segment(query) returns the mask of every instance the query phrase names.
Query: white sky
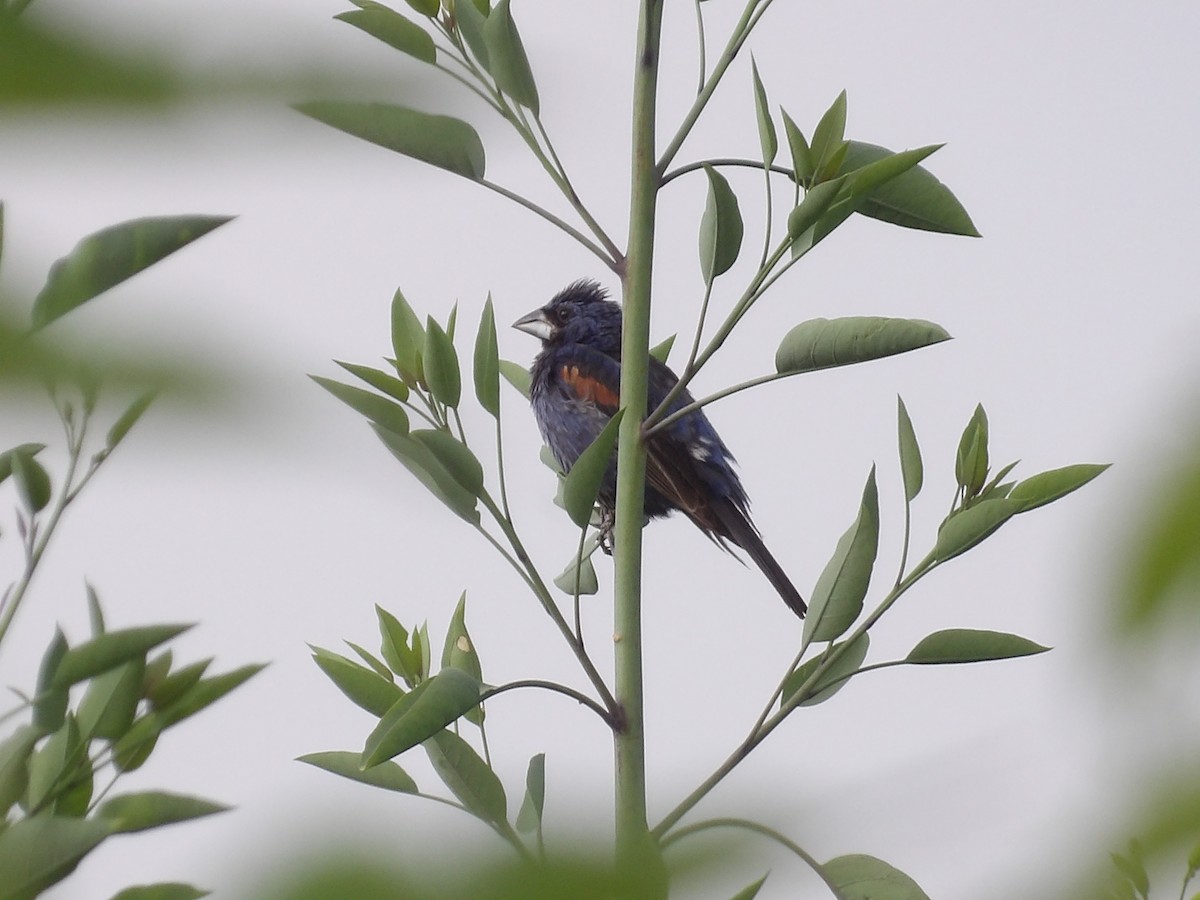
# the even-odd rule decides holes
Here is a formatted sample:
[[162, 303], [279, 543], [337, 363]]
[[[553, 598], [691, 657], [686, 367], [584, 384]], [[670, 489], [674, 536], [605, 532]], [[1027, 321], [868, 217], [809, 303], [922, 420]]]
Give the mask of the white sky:
[[[917, 354], [786, 382], [714, 406], [709, 415], [737, 456], [765, 539], [805, 596], [853, 514], [870, 464], [878, 462], [883, 523], [875, 598], [898, 564], [902, 506], [895, 452], [895, 393], [904, 394], [925, 454], [927, 483], [915, 512], [914, 555], [922, 556], [951, 498], [956, 440], [976, 401], [989, 410], [994, 461], [1023, 460], [1018, 475], [1076, 462], [1114, 462], [1113, 469], [1082, 493], [1017, 521], [922, 584], [874, 632], [871, 660], [901, 657], [924, 633], [950, 626], [1016, 631], [1057, 649], [1036, 659], [956, 669], [891, 670], [861, 678], [830, 703], [796, 715], [692, 815], [752, 815], [780, 827], [819, 858], [864, 851], [900, 866], [936, 898], [1037, 896], [1125, 837], [1118, 811], [1141, 759], [1158, 759], [1196, 719], [1194, 685], [1163, 679], [1178, 695], [1135, 696], [1105, 635], [1107, 592], [1146, 494], [1193, 414], [1197, 374], [1196, 233], [1200, 7], [1190, 3], [798, 3], [776, 2], [751, 44], [773, 106], [784, 105], [807, 132], [841, 88], [849, 90], [849, 136], [898, 148], [948, 141], [927, 164], [964, 202], [985, 239], [934, 236], [854, 220], [798, 266], [746, 321], [696, 386], [701, 391], [769, 370], [779, 336], [803, 318], [856, 314], [911, 316], [941, 322], [957, 340]], [[615, 284], [586, 253], [539, 221], [476, 186], [327, 129], [272, 102], [245, 108], [211, 104], [154, 117], [6, 114], [0, 133], [0, 192], [6, 205], [3, 286], [32, 294], [49, 264], [88, 232], [131, 216], [235, 212], [239, 219], [77, 314], [61, 330], [202, 361], [235, 380], [235, 397], [202, 411], [153, 408], [70, 515], [4, 652], [0, 682], [30, 687], [55, 621], [77, 641], [87, 633], [83, 577], [98, 587], [113, 628], [171, 620], [202, 623], [177, 644], [176, 659], [218, 655], [218, 669], [269, 659], [266, 673], [162, 742], [151, 765], [117, 790], [164, 788], [237, 804], [237, 813], [105, 844], [52, 898], [104, 898], [126, 884], [185, 879], [232, 897], [250, 896], [246, 873], [337, 836], [419, 855], [452, 835], [488, 841], [485, 829], [419, 799], [376, 793], [290, 761], [306, 751], [359, 748], [371, 725], [310, 663], [305, 641], [336, 649], [343, 638], [375, 647], [375, 602], [440, 636], [462, 589], [488, 681], [540, 676], [585, 685], [551, 627], [506, 567], [390, 457], [362, 422], [304, 377], [338, 374], [329, 358], [371, 363], [390, 353], [387, 306], [398, 284], [417, 310], [443, 317], [457, 298], [466, 348], [489, 290], [502, 326], [585, 274]], [[651, 820], [657, 821], [739, 741], [792, 654], [801, 629], [758, 575], [717, 552], [685, 521], [648, 529], [645, 608]], [[238, 66], [349, 68], [396, 81], [366, 96], [469, 117], [488, 147], [489, 178], [553, 201], [514, 139], [459, 92], [433, 98], [426, 71], [331, 17], [349, 6], [327, 0], [91, 4], [41, 0], [33, 10], [99, 36], [165, 49], [198, 73]], [[583, 196], [610, 230], [623, 235], [633, 3], [525, 3], [513, 5], [542, 90], [543, 117]], [[570, 830], [581, 807], [609, 816], [610, 740], [593, 717], [560, 698], [509, 694], [489, 706], [489, 739], [515, 810], [530, 754], [547, 751], [547, 828]], [[575, 543], [537, 454], [537, 429], [519, 397], [506, 389], [507, 453], [518, 523], [547, 575], [557, 574]], [[704, 180], [677, 181], [661, 202], [655, 338], [692, 327], [701, 289], [695, 246]], [[758, 154], [747, 53], [678, 159]], [[670, 4], [661, 103], [664, 134], [686, 107], [695, 79], [691, 4]], [[793, 859], [757, 847], [744, 869], [715, 878], [694, 896], [725, 898], [771, 867], [761, 899], [789, 897], [812, 880]], [[747, 221], [747, 246], [717, 301], [739, 291], [761, 236], [757, 176], [732, 173]], [[61, 446], [53, 419], [33, 407], [5, 401], [0, 446], [37, 439]], [[591, 646], [605, 645], [611, 606], [604, 592], [586, 603]], [[501, 356], [528, 362], [536, 342], [502, 327]], [[714, 45], [740, 3], [706, 3]], [[467, 427], [485, 443], [490, 420], [472, 407]], [[426, 762], [401, 758], [425, 788], [435, 785]]]

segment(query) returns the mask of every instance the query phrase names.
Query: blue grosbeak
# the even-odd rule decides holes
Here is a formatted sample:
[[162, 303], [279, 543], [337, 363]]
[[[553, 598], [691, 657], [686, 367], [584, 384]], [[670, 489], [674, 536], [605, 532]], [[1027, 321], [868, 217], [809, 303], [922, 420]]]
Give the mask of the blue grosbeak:
[[[544, 344], [531, 369], [531, 402], [542, 436], [563, 469], [569, 469], [619, 408], [622, 315], [619, 305], [606, 299], [606, 293], [595, 281], [580, 280], [563, 289], [547, 305], [519, 319], [513, 327], [541, 338]], [[796, 615], [803, 617], [807, 608], [799, 593], [764, 545], [748, 514], [749, 500], [732, 465], [734, 458], [701, 409], [695, 410], [647, 439], [645, 514], [652, 519], [680, 510], [707, 536], [728, 551], [731, 543], [746, 552]], [[650, 410], [658, 406], [679, 380], [666, 365], [650, 357], [648, 400]], [[615, 458], [602, 482], [598, 503], [610, 521], [615, 505]], [[686, 389], [671, 403], [672, 412], [694, 401]]]

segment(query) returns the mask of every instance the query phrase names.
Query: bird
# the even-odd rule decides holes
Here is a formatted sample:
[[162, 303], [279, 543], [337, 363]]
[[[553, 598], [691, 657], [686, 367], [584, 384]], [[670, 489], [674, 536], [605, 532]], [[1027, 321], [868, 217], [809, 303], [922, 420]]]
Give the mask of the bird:
[[[620, 407], [622, 311], [597, 281], [582, 278], [561, 290], [548, 303], [518, 319], [511, 327], [539, 338], [543, 342], [530, 371], [530, 402], [542, 436], [563, 471], [568, 471]], [[645, 515], [652, 520], [679, 510], [709, 538], [736, 557], [731, 545], [745, 551], [792, 611], [802, 619], [808, 610], [803, 599], [764, 543], [749, 514], [749, 499], [733, 466], [734, 457], [699, 407], [646, 437]], [[670, 367], [650, 356], [648, 378], [648, 409], [655, 409], [679, 381]], [[616, 454], [602, 480], [598, 500], [606, 523], [612, 523], [615, 505]], [[694, 401], [685, 389], [672, 402], [667, 412], [676, 412]]]

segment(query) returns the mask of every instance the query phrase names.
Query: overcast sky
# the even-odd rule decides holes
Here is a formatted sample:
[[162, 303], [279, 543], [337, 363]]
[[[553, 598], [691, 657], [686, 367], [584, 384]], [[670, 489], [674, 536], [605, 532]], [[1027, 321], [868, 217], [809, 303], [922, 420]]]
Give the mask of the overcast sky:
[[[1195, 723], [1194, 691], [1147, 700], [1132, 694], [1105, 634], [1109, 586], [1150, 489], [1194, 417], [1199, 329], [1196, 236], [1200, 7], [1193, 3], [777, 2], [751, 43], [767, 91], [807, 132], [841, 89], [849, 91], [848, 136], [898, 149], [947, 141], [927, 163], [971, 212], [983, 240], [928, 235], [855, 219], [779, 282], [696, 383], [700, 393], [770, 370], [778, 338], [804, 318], [864, 314], [933, 319], [956, 340], [886, 361], [794, 379], [714, 405], [709, 415], [736, 455], [765, 540], [806, 596], [854, 513], [870, 465], [878, 464], [883, 519], [875, 599], [898, 565], [903, 502], [895, 453], [895, 394], [904, 395], [925, 455], [927, 484], [914, 512], [914, 556], [923, 556], [951, 499], [957, 438], [977, 401], [989, 411], [994, 461], [1022, 460], [1018, 475], [1078, 462], [1114, 462], [1112, 470], [1079, 494], [1018, 520], [920, 585], [873, 632], [872, 661], [900, 657], [927, 632], [952, 626], [1014, 631], [1056, 648], [1053, 654], [987, 666], [871, 672], [828, 703], [794, 716], [692, 815], [760, 816], [820, 858], [865, 851], [905, 869], [935, 898], [1035, 896], [1122, 837], [1120, 816], [1135, 770]], [[453, 833], [488, 840], [486, 829], [418, 799], [376, 793], [290, 761], [306, 751], [359, 748], [371, 725], [311, 664], [305, 642], [337, 649], [343, 638], [376, 647], [375, 603], [412, 625], [428, 619], [437, 644], [460, 591], [489, 682], [537, 676], [584, 684], [555, 632], [506, 566], [395, 462], [361, 421], [304, 377], [338, 374], [330, 358], [373, 364], [390, 353], [388, 305], [398, 285], [418, 311], [443, 317], [457, 299], [463, 338], [470, 338], [489, 290], [502, 327], [582, 275], [619, 287], [592, 257], [539, 220], [472, 184], [317, 125], [275, 99], [240, 106], [211, 101], [158, 113], [5, 113], [0, 133], [6, 292], [35, 291], [47, 267], [87, 232], [130, 217], [187, 212], [237, 214], [239, 219], [63, 322], [62, 332], [203, 362], [233, 380], [234, 396], [198, 411], [165, 403], [151, 411], [72, 511], [4, 650], [0, 682], [28, 687], [56, 621], [77, 641], [87, 635], [84, 577], [98, 588], [113, 627], [174, 620], [202, 623], [177, 643], [176, 659], [217, 655], [219, 668], [270, 660], [261, 677], [163, 741], [151, 764], [120, 789], [162, 787], [235, 804], [235, 814], [107, 843], [52, 895], [57, 900], [105, 897], [128, 883], [182, 879], [244, 897], [249, 871], [336, 835], [418, 854]], [[793, 654], [801, 629], [759, 576], [716, 550], [684, 520], [648, 529], [645, 591], [650, 819], [659, 819], [736, 746]], [[38, 1], [30, 13], [127, 47], [151, 47], [206, 77], [238, 68], [348, 70], [380, 85], [355, 95], [468, 117], [487, 145], [489, 177], [550, 203], [554, 194], [501, 123], [458, 90], [437, 95], [429, 72], [330, 16], [349, 7], [332, 0]], [[582, 196], [612, 233], [624, 236], [634, 2], [513, 3], [542, 93], [542, 116]], [[506, 695], [489, 706], [489, 743], [515, 805], [530, 754], [547, 751], [547, 828], [572, 830], [580, 807], [609, 816], [611, 743], [596, 719], [556, 697]], [[551, 501], [554, 477], [537, 462], [537, 426], [515, 391], [504, 394], [514, 513], [543, 572], [556, 574], [574, 549], [575, 533]], [[704, 179], [678, 180], [662, 196], [653, 337], [690, 329], [703, 290], [695, 250]], [[757, 155], [748, 54], [740, 58], [680, 159]], [[668, 5], [661, 108], [665, 135], [686, 109], [695, 80], [691, 3]], [[757, 849], [744, 870], [723, 874], [695, 896], [722, 898], [772, 868], [762, 899], [790, 897], [812, 879], [794, 859]], [[716, 298], [728, 302], [747, 276], [762, 232], [758, 176], [731, 173], [747, 221], [747, 250]], [[33, 405], [5, 401], [0, 446], [36, 439], [61, 447], [54, 420]], [[611, 563], [600, 562], [601, 594], [585, 603], [590, 646], [602, 648], [610, 631]], [[528, 363], [537, 342], [501, 327], [501, 356]], [[741, 4], [705, 3], [715, 45]], [[463, 418], [486, 447], [490, 419], [472, 407]], [[432, 789], [430, 768], [414, 754], [399, 760]]]

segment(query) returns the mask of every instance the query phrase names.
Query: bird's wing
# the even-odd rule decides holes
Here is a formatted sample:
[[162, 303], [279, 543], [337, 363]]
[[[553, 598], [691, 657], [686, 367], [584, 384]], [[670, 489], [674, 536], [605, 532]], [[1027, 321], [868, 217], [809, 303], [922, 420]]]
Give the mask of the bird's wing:
[[608, 416], [614, 415], [619, 407], [620, 375], [620, 366], [618, 362], [600, 351], [581, 345], [574, 345], [566, 352], [557, 354], [554, 359], [553, 375], [564, 390], [572, 399], [593, 404]]

